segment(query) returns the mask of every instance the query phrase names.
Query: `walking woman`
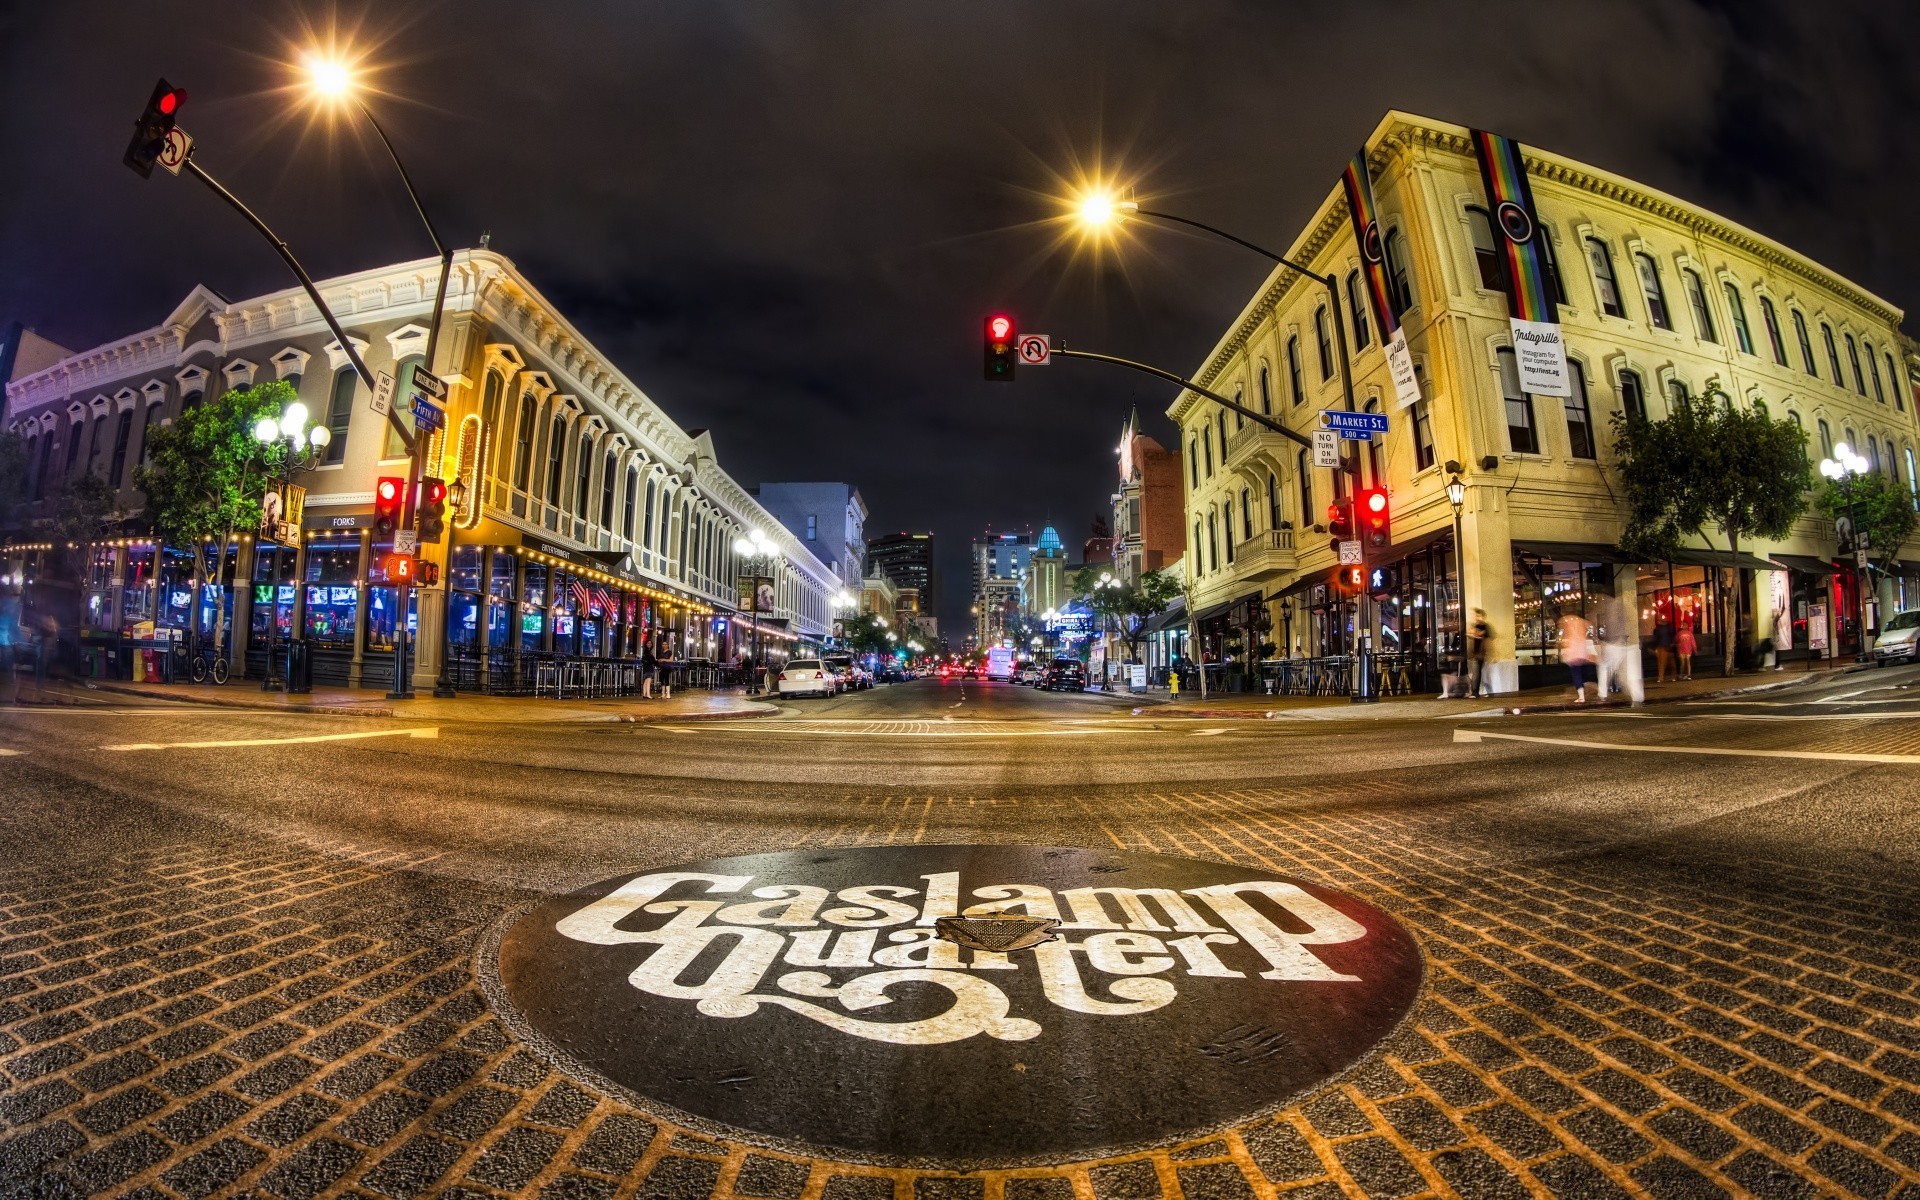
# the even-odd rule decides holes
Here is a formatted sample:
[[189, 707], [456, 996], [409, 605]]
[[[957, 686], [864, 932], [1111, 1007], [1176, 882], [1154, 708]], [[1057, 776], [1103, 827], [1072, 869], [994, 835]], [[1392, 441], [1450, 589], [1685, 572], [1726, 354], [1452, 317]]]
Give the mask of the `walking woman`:
[[[1560, 623], [1560, 656], [1570, 673], [1570, 681], [1575, 689], [1575, 703], [1582, 704], [1586, 703], [1586, 688], [1593, 671], [1594, 653], [1589, 623], [1578, 612], [1569, 612], [1562, 616]], [[1606, 698], [1603, 693], [1600, 698], [1603, 703]]]
[[1657, 683], [1666, 683], [1669, 673], [1674, 672], [1674, 650], [1676, 642], [1676, 635], [1672, 624], [1665, 614], [1660, 614], [1652, 634], [1652, 643], [1657, 669]]
[[1692, 613], [1682, 613], [1675, 639], [1675, 649], [1679, 662], [1678, 679], [1691, 680], [1691, 662], [1697, 646]]

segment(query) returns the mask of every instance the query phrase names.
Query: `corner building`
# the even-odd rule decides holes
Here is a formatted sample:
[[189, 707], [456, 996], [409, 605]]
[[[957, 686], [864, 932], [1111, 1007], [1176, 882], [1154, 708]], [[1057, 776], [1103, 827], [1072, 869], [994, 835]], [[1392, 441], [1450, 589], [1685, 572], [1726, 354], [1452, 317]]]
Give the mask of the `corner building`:
[[[762, 650], [773, 664], [825, 637], [837, 576], [718, 464], [711, 431], [686, 431], [581, 335], [505, 257], [482, 248], [453, 256], [436, 366], [447, 387], [444, 429], [428, 438], [422, 472], [461, 486], [465, 503], [448, 507], [449, 540], [425, 553], [443, 564], [440, 586], [415, 590], [407, 618], [418, 631], [412, 682], [429, 689], [441, 668], [443, 633], [457, 687], [501, 691], [531, 689], [541, 663], [634, 658], [645, 645], [685, 663], [726, 663], [752, 641], [732, 545], [743, 531], [758, 527], [778, 544], [773, 611], [760, 617]], [[299, 543], [279, 546], [243, 530], [229, 541], [219, 584], [193, 595], [190, 555], [138, 523], [90, 552], [83, 634], [95, 670], [125, 674], [126, 634], [143, 623], [211, 632], [219, 605], [249, 675], [265, 670], [269, 629], [307, 641], [316, 683], [389, 687], [398, 595], [379, 567], [391, 544], [372, 540], [375, 480], [408, 473], [405, 452], [312, 303], [298, 288], [233, 303], [199, 286], [157, 327], [65, 358], [6, 386], [5, 427], [28, 437], [36, 506], [66, 476], [95, 471], [117, 488], [121, 509], [138, 514], [144, 501], [131, 483], [149, 431], [221, 391], [277, 378], [291, 382], [314, 420], [334, 434], [321, 464], [294, 477], [308, 491]], [[413, 370], [423, 362], [440, 261], [430, 258], [322, 281], [318, 287], [370, 370], [396, 376], [395, 411], [405, 409]], [[8, 569], [34, 575], [31, 545], [1, 548]]]
[[[1370, 305], [1346, 200], [1338, 179], [1287, 255], [1340, 281], [1357, 408], [1388, 413], [1391, 431], [1352, 448], [1392, 498], [1393, 546], [1370, 561], [1391, 568], [1392, 596], [1375, 607], [1371, 630], [1393, 687], [1434, 688], [1437, 658], [1458, 651], [1463, 609], [1484, 608], [1496, 635], [1489, 678], [1500, 692], [1557, 679], [1556, 617], [1612, 593], [1637, 598], [1643, 642], [1663, 614], [1697, 628], [1696, 671], [1716, 668], [1720, 641], [1716, 600], [1727, 547], [1691, 546], [1670, 562], [1634, 562], [1617, 547], [1626, 512], [1613, 471], [1611, 416], [1626, 410], [1658, 419], [1682, 389], [1791, 419], [1804, 430], [1815, 462], [1843, 440], [1920, 499], [1912, 368], [1896, 307], [1788, 248], [1698, 207], [1599, 169], [1527, 146], [1523, 160], [1553, 263], [1548, 277], [1570, 362], [1574, 395], [1565, 399], [1522, 392], [1510, 338], [1506, 273], [1468, 128], [1390, 111], [1366, 141], [1392, 303], [1408, 339], [1423, 400], [1399, 408]], [[1353, 605], [1338, 597], [1326, 514], [1345, 473], [1313, 468], [1309, 451], [1188, 391], [1167, 410], [1183, 432], [1187, 568], [1196, 577], [1203, 660], [1249, 687], [1261, 673], [1316, 690], [1342, 690], [1339, 660], [1356, 646]], [[1320, 411], [1345, 407], [1327, 289], [1282, 266], [1266, 280], [1197, 371], [1195, 381], [1306, 433], [1321, 425]], [[1851, 653], [1861, 641], [1853, 568], [1836, 561], [1835, 530], [1810, 508], [1785, 541], [1742, 545], [1732, 598], [1744, 647], [1769, 643], [1781, 660]], [[1920, 562], [1874, 576], [1882, 612], [1910, 605], [1920, 592]], [[1465, 484], [1458, 548], [1446, 483], [1457, 474]], [[1826, 648], [1815, 649], [1818, 614], [1823, 605], [1831, 626]]]

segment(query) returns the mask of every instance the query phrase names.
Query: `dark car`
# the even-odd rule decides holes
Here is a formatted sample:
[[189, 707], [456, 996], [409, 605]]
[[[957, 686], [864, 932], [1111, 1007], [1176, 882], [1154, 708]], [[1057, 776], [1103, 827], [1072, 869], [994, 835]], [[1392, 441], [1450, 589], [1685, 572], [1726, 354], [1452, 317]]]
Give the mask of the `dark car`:
[[1039, 686], [1043, 690], [1085, 691], [1086, 675], [1084, 665], [1076, 659], [1057, 659], [1047, 665]]

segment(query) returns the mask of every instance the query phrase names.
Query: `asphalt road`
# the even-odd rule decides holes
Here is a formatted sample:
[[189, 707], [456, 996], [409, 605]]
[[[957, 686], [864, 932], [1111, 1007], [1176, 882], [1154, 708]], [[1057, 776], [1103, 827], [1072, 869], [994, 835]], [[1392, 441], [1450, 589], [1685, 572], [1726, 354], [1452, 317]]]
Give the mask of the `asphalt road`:
[[[826, 700], [789, 700], [775, 719], [679, 724], [500, 725], [292, 715], [133, 703], [0, 714], [0, 1085], [0, 1182], [106, 1193], [148, 1185], [179, 1196], [255, 1187], [286, 1198], [350, 1188], [399, 1197], [455, 1184], [530, 1196], [549, 1186], [639, 1194], [861, 1200], [889, 1179], [930, 1198], [939, 1163], [887, 1167], [707, 1129], [711, 1142], [588, 1076], [571, 1082], [526, 1046], [498, 994], [477, 989], [471, 962], [502, 916], [536, 900], [649, 868], [803, 848], [1010, 843], [1173, 855], [1255, 867], [1354, 895], [1406, 924], [1425, 952], [1425, 989], [1409, 1023], [1354, 1072], [1236, 1130], [1013, 1174], [973, 1173], [953, 1196], [1037, 1200], [1047, 1178], [1115, 1200], [1312, 1187], [1359, 1195], [1889, 1195], [1920, 1171], [1920, 669], [1844, 675], [1748, 699], [1535, 715], [1410, 720], [1392, 710], [1302, 710], [1277, 720], [1168, 720], [1109, 696], [1048, 694], [997, 683], [919, 681]], [[160, 1083], [177, 1059], [152, 1046], [190, 1026], [242, 1042], [264, 1027], [291, 1031], [260, 1058], [205, 1044], [230, 1070]], [[392, 1008], [342, 963], [371, 957], [421, 1004]], [[259, 1002], [230, 980], [264, 971], [283, 961], [268, 1005], [227, 1027], [219, 1016]], [[475, 1059], [469, 1073], [440, 1091], [409, 1080], [451, 1054]], [[230, 1072], [254, 1062], [285, 1063], [286, 1087], [242, 1086]], [[189, 962], [194, 932], [225, 926], [238, 947]], [[1078, 1064], [1094, 1089], [1127, 1075], [1124, 1054]], [[388, 1073], [357, 1092], [329, 1080], [375, 1058]], [[312, 1119], [284, 1138], [260, 1123], [292, 1106]], [[309, 1013], [335, 985], [369, 1008]], [[541, 1115], [564, 1086], [578, 1095], [571, 1124]], [[605, 1150], [617, 1121], [639, 1142], [629, 1159]], [[459, 1105], [499, 1108], [489, 1121], [448, 1119]], [[316, 909], [326, 895], [378, 897]], [[886, 1087], [939, 1087], [907, 1073]], [[360, 1115], [384, 1105], [392, 1129]]]

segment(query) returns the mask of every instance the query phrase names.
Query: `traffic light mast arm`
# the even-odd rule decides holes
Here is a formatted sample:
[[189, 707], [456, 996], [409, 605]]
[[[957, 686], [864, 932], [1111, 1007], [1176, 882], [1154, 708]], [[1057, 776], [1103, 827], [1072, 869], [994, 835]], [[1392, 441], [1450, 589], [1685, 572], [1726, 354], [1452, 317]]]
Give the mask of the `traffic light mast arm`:
[[1170, 372], [1145, 364], [1110, 355], [1067, 349], [1064, 344], [1055, 344], [1051, 350], [1051, 356], [1083, 359], [1117, 365], [1152, 375], [1212, 400], [1250, 420], [1267, 428], [1310, 450], [1313, 444], [1309, 438], [1287, 427], [1270, 417], [1249, 409], [1208, 389]]
[[[293, 272], [320, 313], [358, 375], [370, 390], [377, 388], [377, 382], [318, 291], [314, 281], [293, 255], [287, 244], [241, 201], [197, 164], [190, 151], [182, 168], [204, 183], [251, 223], [268, 241]], [[390, 408], [387, 415], [390, 424], [400, 437], [410, 456], [414, 453], [416, 439]]]

